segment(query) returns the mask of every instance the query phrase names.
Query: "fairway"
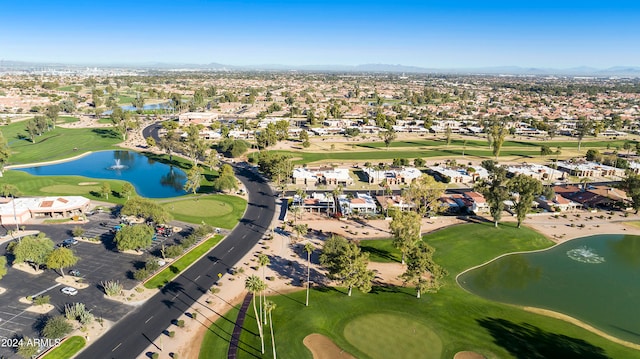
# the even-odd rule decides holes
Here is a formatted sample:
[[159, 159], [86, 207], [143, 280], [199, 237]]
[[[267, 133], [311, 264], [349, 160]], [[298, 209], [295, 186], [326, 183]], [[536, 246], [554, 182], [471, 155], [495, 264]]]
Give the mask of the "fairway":
[[[455, 283], [455, 276], [463, 270], [482, 263], [508, 252], [535, 250], [550, 247], [553, 243], [540, 234], [525, 227], [518, 229], [512, 223], [502, 224], [496, 230], [491, 223], [475, 223], [450, 227], [424, 236], [424, 240], [437, 249], [433, 258], [449, 272], [439, 293], [423, 293], [422, 298], [417, 300], [413, 287], [373, 287], [370, 293], [353, 292], [352, 297], [346, 296], [346, 288], [316, 287], [311, 291], [309, 306], [304, 306], [305, 290], [268, 298], [278, 304], [273, 313], [276, 346], [280, 358], [313, 358], [310, 352], [303, 344], [304, 337], [315, 332], [327, 336], [340, 348], [358, 358], [398, 358], [405, 352], [404, 345], [417, 345], [406, 349], [412, 358], [452, 358], [459, 351], [474, 351], [488, 358], [627, 358], [638, 357], [638, 351], [619, 345], [567, 322], [525, 311], [519, 307], [490, 301], [465, 291]], [[212, 325], [205, 338], [208, 348], [202, 348], [200, 359], [210, 358], [209, 354], [224, 355], [228, 346], [236, 309]], [[253, 313], [249, 313], [240, 340], [238, 358], [271, 357], [269, 345], [264, 356], [260, 356], [260, 340], [252, 333], [258, 333]], [[391, 245], [391, 240], [382, 240], [380, 245], [369, 246], [379, 251], [378, 255], [391, 262], [399, 253]], [[422, 333], [420, 343], [413, 343], [413, 329]], [[266, 333], [265, 343], [270, 343], [270, 334]]]
[[205, 223], [217, 227], [230, 229], [234, 227], [242, 217], [247, 204], [245, 200], [239, 197], [230, 195], [208, 195], [206, 196], [181, 198], [174, 200], [170, 200], [162, 203], [162, 206], [166, 209], [173, 215], [175, 219], [191, 223]]
[[[111, 129], [84, 128], [70, 129], [58, 127], [35, 138], [35, 143], [31, 142], [26, 131], [26, 121], [21, 121], [2, 127], [2, 132], [10, 147], [11, 152], [8, 165], [41, 162], [69, 158], [87, 152], [114, 148], [117, 143], [122, 142], [122, 138]], [[64, 121], [70, 121], [71, 117], [63, 117]]]
[[440, 358], [442, 349], [442, 342], [433, 330], [409, 317], [395, 314], [380, 313], [361, 316], [351, 321], [345, 326], [344, 335], [347, 341], [373, 359], [398, 358]]
[[41, 192], [55, 194], [65, 193], [66, 194], [86, 195], [90, 192], [93, 191], [97, 192], [100, 191], [100, 186], [96, 185], [86, 186], [63, 184], [58, 184], [54, 185], [46, 186], [40, 189]]

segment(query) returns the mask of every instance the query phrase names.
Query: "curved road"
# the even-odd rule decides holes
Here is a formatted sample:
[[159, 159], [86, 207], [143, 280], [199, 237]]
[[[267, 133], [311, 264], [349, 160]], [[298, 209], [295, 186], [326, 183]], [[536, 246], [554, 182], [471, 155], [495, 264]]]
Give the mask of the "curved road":
[[80, 359], [111, 358], [136, 358], [167, 328], [171, 325], [173, 320], [179, 317], [203, 294], [218, 280], [218, 273], [225, 273], [239, 261], [261, 238], [269, 227], [275, 212], [275, 201], [271, 188], [265, 180], [248, 166], [235, 166], [236, 174], [246, 187], [249, 197], [247, 209], [241, 221], [227, 237], [200, 260], [194, 264], [142, 305], [134, 309], [117, 323], [104, 335], [94, 342], [76, 357]]

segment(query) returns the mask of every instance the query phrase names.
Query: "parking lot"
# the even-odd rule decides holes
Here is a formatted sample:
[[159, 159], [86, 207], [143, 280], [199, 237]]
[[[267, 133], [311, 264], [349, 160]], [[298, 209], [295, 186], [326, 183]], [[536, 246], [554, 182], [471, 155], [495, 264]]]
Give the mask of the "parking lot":
[[[91, 243], [80, 241], [70, 247], [79, 258], [77, 265], [65, 269], [65, 276], [71, 269], [77, 270], [89, 287], [79, 290], [76, 296], [67, 296], [60, 291], [64, 286], [54, 281], [60, 274], [55, 270], [46, 270], [43, 274], [33, 275], [10, 267], [7, 273], [0, 281], [0, 286], [8, 290], [0, 296], [0, 337], [11, 338], [17, 336], [39, 337], [37, 327], [43, 316], [39, 314], [24, 311], [29, 306], [18, 301], [22, 298], [34, 295], [50, 295], [55, 309], [45, 315], [53, 316], [63, 312], [65, 304], [79, 302], [85, 304], [97, 318], [101, 317], [110, 320], [118, 320], [132, 310], [131, 306], [106, 299], [100, 287], [101, 281], [118, 280], [126, 290], [133, 288], [137, 283], [132, 276], [134, 270], [142, 266], [145, 260], [150, 256], [150, 252], [157, 251], [162, 243], [170, 244], [187, 234], [191, 228], [181, 224], [186, 230], [168, 237], [159, 236], [152, 246], [140, 255], [120, 253], [116, 250], [113, 242], [114, 234], [111, 229], [120, 222], [120, 218], [107, 213], [99, 213], [88, 217], [90, 222], [81, 225], [85, 230], [84, 237], [97, 237], [101, 242]], [[28, 225], [27, 230], [38, 230], [43, 232], [57, 244], [72, 236], [71, 231], [75, 225], [61, 224], [52, 224], [48, 225]], [[17, 357], [13, 349], [0, 347], [0, 357]], [[7, 242], [0, 247], [0, 255], [6, 254]]]

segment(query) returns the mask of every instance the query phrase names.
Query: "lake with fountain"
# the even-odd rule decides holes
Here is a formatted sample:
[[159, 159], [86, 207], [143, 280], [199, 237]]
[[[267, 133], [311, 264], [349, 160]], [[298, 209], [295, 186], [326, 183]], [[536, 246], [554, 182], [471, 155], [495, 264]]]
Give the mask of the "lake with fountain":
[[484, 298], [502, 302], [551, 310], [571, 316], [614, 336], [630, 342], [640, 344], [640, 259], [640, 237], [623, 235], [598, 235], [571, 240], [544, 251], [506, 255], [484, 265], [461, 274], [458, 278], [458, 283], [465, 289]]
[[186, 178], [185, 172], [176, 167], [154, 160], [150, 157], [133, 151], [121, 150], [95, 152], [74, 160], [55, 164], [21, 168], [15, 169], [35, 175], [49, 176], [54, 175], [74, 175], [100, 179], [116, 179], [130, 182], [141, 196], [152, 198], [162, 198], [180, 196], [186, 193], [183, 189]]

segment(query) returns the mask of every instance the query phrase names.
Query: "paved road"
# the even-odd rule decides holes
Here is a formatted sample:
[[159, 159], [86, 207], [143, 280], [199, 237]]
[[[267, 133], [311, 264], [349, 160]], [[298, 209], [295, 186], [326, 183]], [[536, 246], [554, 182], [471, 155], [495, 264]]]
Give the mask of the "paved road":
[[249, 196], [247, 211], [237, 227], [215, 248], [172, 282], [165, 286], [161, 291], [121, 320], [101, 338], [93, 343], [76, 357], [80, 359], [111, 358], [134, 358], [141, 354], [173, 321], [179, 317], [203, 294], [218, 280], [218, 273], [226, 273], [261, 239], [270, 224], [275, 212], [275, 200], [270, 187], [262, 178], [251, 170], [236, 165], [236, 173], [247, 189]]

